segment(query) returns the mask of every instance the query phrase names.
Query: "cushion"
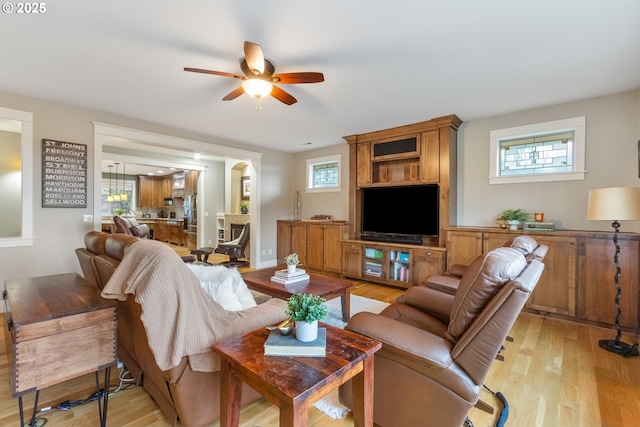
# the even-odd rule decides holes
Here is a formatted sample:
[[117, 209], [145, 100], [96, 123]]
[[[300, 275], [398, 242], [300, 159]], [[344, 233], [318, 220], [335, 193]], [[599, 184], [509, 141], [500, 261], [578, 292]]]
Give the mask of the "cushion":
[[520, 235], [512, 238], [504, 244], [504, 247], [510, 247], [518, 250], [523, 253], [525, 257], [535, 251], [538, 246], [537, 241], [531, 237], [526, 235]]
[[213, 299], [229, 311], [241, 311], [256, 306], [257, 304], [246, 284], [237, 270], [221, 266], [215, 266], [195, 264], [188, 263], [187, 266], [195, 275], [199, 280], [202, 287]]
[[445, 336], [448, 340], [455, 343], [460, 338], [499, 289], [509, 281], [517, 277], [527, 264], [524, 256], [521, 251], [508, 247], [501, 247], [482, 255], [475, 259], [465, 272], [459, 283], [458, 290], [455, 295], [451, 311], [449, 327]]

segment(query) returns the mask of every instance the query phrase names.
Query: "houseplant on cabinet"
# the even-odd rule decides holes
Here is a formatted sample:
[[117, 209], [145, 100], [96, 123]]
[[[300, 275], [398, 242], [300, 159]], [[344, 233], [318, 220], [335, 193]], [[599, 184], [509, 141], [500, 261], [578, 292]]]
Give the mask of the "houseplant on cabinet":
[[518, 226], [521, 221], [525, 221], [529, 218], [529, 214], [526, 210], [518, 208], [520, 209], [504, 210], [499, 218], [497, 218], [497, 221], [506, 221], [506, 222], [511, 230], [517, 230]]
[[324, 298], [310, 294], [295, 294], [288, 298], [286, 314], [296, 322], [296, 339], [306, 342], [316, 340], [318, 332], [318, 321], [323, 319], [326, 315], [328, 310], [325, 304], [326, 300]]

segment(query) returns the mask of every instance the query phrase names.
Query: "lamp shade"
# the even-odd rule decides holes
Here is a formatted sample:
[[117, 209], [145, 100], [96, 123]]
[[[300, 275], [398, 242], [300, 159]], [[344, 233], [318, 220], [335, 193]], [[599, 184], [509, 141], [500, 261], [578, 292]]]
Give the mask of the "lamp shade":
[[254, 78], [246, 80], [241, 84], [243, 88], [246, 93], [256, 98], [261, 98], [270, 94], [274, 86], [269, 82], [262, 79]]
[[587, 214], [587, 220], [609, 220], [613, 221], [630, 220], [640, 220], [640, 189], [635, 187], [615, 187], [611, 188], [590, 189]]

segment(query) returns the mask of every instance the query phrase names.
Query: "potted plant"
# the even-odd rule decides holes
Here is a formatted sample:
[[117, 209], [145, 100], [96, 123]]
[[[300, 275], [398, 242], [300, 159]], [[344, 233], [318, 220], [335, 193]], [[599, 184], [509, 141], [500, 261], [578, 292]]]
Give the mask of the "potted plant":
[[242, 204], [240, 204], [240, 210], [242, 214], [247, 214], [248, 212], [248, 204], [244, 203]]
[[506, 222], [511, 230], [516, 230], [521, 221], [525, 221], [529, 218], [529, 213], [523, 209], [512, 209], [514, 210], [508, 209], [510, 210], [504, 210], [499, 218], [497, 218], [497, 221], [506, 221]]
[[327, 301], [324, 298], [310, 294], [295, 294], [288, 298], [286, 314], [296, 322], [296, 339], [306, 342], [316, 340], [318, 331], [318, 321], [323, 319], [329, 310], [324, 303]]
[[293, 253], [286, 256], [285, 256], [284, 260], [287, 266], [287, 268], [289, 273], [294, 273], [299, 262], [298, 254], [297, 253]]

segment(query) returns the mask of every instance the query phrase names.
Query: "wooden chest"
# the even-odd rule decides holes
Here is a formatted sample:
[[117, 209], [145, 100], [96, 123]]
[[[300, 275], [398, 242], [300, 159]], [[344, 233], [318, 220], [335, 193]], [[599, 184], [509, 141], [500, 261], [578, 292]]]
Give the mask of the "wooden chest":
[[6, 281], [3, 295], [6, 307], [5, 318], [8, 332], [4, 335], [9, 363], [12, 368], [12, 394], [16, 397], [89, 373], [111, 366], [116, 365], [117, 333], [117, 323], [116, 302], [101, 298], [99, 289], [75, 273], [54, 275]]

